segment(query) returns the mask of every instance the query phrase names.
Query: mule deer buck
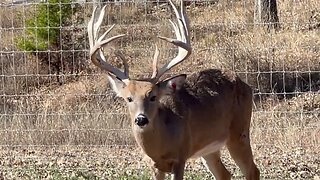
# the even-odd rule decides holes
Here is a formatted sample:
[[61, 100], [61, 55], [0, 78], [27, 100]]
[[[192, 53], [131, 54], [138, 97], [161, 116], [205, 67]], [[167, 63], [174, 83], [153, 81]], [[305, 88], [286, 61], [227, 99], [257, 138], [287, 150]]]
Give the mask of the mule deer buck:
[[123, 34], [106, 39], [106, 35], [112, 30], [113, 26], [99, 37], [99, 31], [105, 12], [104, 6], [97, 17], [96, 7], [88, 24], [88, 31], [90, 47], [90, 58], [95, 65], [107, 71], [109, 81], [114, 91], [127, 102], [132, 123], [133, 134], [137, 143], [152, 162], [153, 178], [159, 180], [163, 180], [166, 173], [173, 173], [173, 180], [183, 180], [185, 162], [190, 158], [202, 157], [205, 164], [216, 179], [230, 179], [231, 175], [222, 163], [220, 157], [220, 149], [225, 145], [247, 179], [259, 179], [259, 171], [254, 162], [250, 143], [249, 130], [252, 111], [252, 89], [233, 73], [229, 71], [209, 69], [194, 73], [188, 76], [182, 74], [163, 80], [159, 80], [163, 74], [189, 57], [192, 50], [190, 43], [189, 23], [181, 0], [181, 10], [177, 9], [173, 2], [169, 0], [174, 12], [177, 22], [170, 21], [174, 29], [176, 39], [164, 37], [158, 37], [178, 47], [178, 55], [158, 70], [158, 62], [159, 51], [157, 47], [153, 61], [153, 72], [151, 78], [139, 79], [130, 79], [127, 61], [122, 55], [118, 54], [124, 65], [124, 72], [107, 62], [108, 58], [103, 53], [103, 48], [109, 43], [125, 35]]

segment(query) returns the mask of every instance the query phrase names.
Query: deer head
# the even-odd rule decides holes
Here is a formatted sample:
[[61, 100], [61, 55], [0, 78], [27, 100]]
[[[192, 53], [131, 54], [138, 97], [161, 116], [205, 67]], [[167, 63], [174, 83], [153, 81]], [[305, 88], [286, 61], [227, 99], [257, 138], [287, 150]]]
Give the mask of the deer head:
[[176, 22], [170, 21], [175, 33], [176, 39], [159, 36], [159, 38], [173, 44], [178, 47], [178, 55], [164, 65], [159, 70], [158, 65], [159, 50], [156, 46], [153, 62], [153, 72], [151, 78], [141, 79], [129, 79], [129, 68], [125, 57], [119, 52], [115, 54], [123, 61], [124, 70], [122, 71], [108, 63], [108, 56], [105, 56], [102, 49], [109, 43], [126, 35], [123, 34], [106, 39], [109, 32], [113, 29], [114, 25], [112, 26], [104, 33], [100, 37], [98, 36], [100, 27], [105, 13], [106, 5], [102, 8], [98, 16], [96, 16], [97, 7], [94, 10], [92, 16], [88, 24], [88, 32], [90, 47], [90, 57], [93, 63], [94, 64], [102, 69], [107, 71], [109, 81], [116, 94], [124, 99], [127, 103], [132, 121], [135, 124], [142, 128], [145, 128], [152, 124], [157, 115], [161, 97], [174, 93], [181, 88], [187, 75], [182, 74], [165, 80], [160, 80], [160, 77], [172, 68], [186, 59], [191, 53], [191, 49], [189, 33], [189, 23], [183, 7], [183, 1], [181, 0], [181, 9], [179, 12], [178, 10], [171, 0], [169, 0], [175, 14]]

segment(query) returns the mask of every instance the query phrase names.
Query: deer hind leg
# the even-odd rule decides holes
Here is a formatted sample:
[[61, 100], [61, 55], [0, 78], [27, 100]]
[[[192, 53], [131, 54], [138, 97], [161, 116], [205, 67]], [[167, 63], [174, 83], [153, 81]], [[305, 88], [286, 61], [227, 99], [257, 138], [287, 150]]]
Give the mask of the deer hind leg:
[[203, 162], [206, 166], [209, 171], [214, 175], [215, 179], [220, 180], [229, 180], [231, 179], [231, 175], [230, 173], [225, 167], [222, 162], [220, 158], [220, 151], [219, 151], [203, 156], [202, 158]]
[[245, 176], [246, 180], [259, 180], [260, 173], [254, 162], [251, 148], [250, 144], [249, 133], [247, 130], [247, 132], [240, 134], [232, 134], [228, 142], [227, 143], [227, 147], [229, 151], [231, 156], [239, 167], [241, 171]]

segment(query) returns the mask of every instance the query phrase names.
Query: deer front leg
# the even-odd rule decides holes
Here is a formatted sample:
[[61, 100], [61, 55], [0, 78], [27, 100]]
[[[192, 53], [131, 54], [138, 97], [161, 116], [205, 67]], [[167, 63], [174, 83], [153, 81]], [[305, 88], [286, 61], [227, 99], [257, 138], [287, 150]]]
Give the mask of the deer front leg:
[[152, 169], [153, 173], [153, 179], [156, 180], [164, 180], [165, 178], [165, 173], [156, 168], [153, 167]]
[[181, 163], [177, 163], [173, 164], [172, 171], [173, 175], [172, 176], [172, 180], [183, 180], [184, 172], [185, 162], [179, 162]]

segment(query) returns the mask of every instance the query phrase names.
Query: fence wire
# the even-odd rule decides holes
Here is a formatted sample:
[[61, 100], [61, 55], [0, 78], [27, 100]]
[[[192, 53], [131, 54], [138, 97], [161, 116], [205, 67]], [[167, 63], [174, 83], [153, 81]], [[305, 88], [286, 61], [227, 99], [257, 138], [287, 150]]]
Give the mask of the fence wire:
[[[130, 123], [124, 103], [109, 87], [105, 73], [93, 65], [89, 60], [89, 47], [86, 27], [94, 5], [107, 5], [105, 18], [101, 31], [107, 30], [112, 24], [116, 25], [110, 36], [125, 33], [125, 37], [115, 42], [105, 51], [110, 55], [111, 63], [120, 67], [119, 59], [111, 54], [116, 50], [120, 50], [129, 61], [131, 78], [151, 75], [151, 63], [156, 43], [160, 50], [160, 63], [163, 64], [176, 54], [176, 48], [158, 40], [157, 35], [172, 37], [173, 33], [168, 20], [172, 17], [167, 1], [86, 1], [52, 0], [44, 1], [32, 0], [0, 0], [0, 169], [0, 179], [33, 177], [38, 179], [63, 177], [119, 179], [142, 179], [150, 176], [141, 160], [141, 155], [131, 134]], [[191, 40], [193, 51], [191, 57], [166, 75], [182, 73], [188, 74], [207, 68], [223, 68], [235, 71], [239, 77], [250, 85], [254, 92], [254, 105], [251, 132], [252, 145], [256, 160], [264, 178], [269, 179], [279, 178], [296, 179], [320, 177], [319, 157], [320, 117], [320, 4], [317, 0], [303, 0], [299, 1], [277, 0], [279, 21], [276, 29], [268, 29], [268, 23], [256, 22], [254, 16], [255, 1], [199, 0], [185, 2], [191, 25]], [[188, 166], [188, 179], [194, 179], [197, 173], [203, 174], [202, 179], [210, 179], [210, 175], [205, 173], [199, 161], [192, 161]], [[224, 161], [237, 179], [243, 177], [227, 153]]]

